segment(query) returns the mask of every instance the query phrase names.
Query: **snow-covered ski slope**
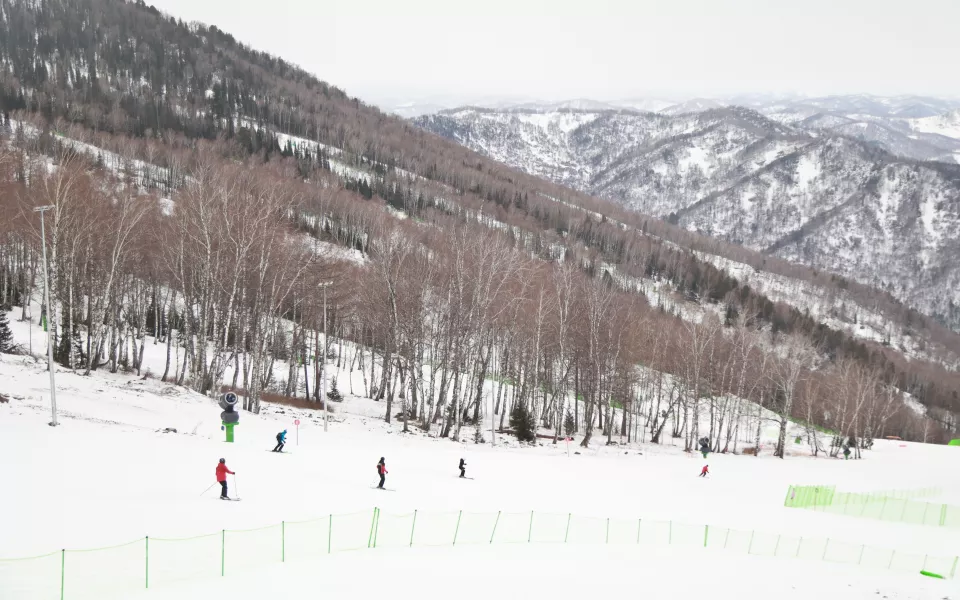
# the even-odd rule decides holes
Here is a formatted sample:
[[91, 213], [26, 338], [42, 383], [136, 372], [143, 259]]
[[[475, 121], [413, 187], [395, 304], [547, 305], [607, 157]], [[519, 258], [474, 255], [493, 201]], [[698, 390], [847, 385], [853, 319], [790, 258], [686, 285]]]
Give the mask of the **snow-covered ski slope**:
[[[594, 590], [656, 598], [690, 597], [707, 593], [721, 599], [760, 593], [774, 597], [915, 598], [958, 597], [959, 583], [922, 578], [919, 567], [949, 574], [950, 560], [960, 552], [958, 530], [904, 525], [782, 507], [789, 484], [832, 484], [848, 492], [939, 487], [944, 491], [930, 502], [960, 504], [960, 483], [953, 475], [960, 449], [881, 441], [861, 461], [709, 455], [710, 479], [696, 477], [705, 461], [669, 445], [601, 446], [567, 449], [547, 442], [533, 448], [455, 442], [401, 432], [401, 425], [382, 422], [382, 404], [347, 395], [326, 432], [317, 413], [269, 405], [259, 417], [243, 412], [234, 445], [224, 443], [215, 401], [155, 380], [97, 371], [89, 377], [58, 370], [60, 427], [49, 427], [48, 378], [42, 364], [29, 357], [0, 356], [0, 393], [10, 398], [0, 409], [0, 559], [52, 554], [32, 561], [0, 561], [0, 599], [59, 598], [63, 586], [64, 598], [207, 598], [215, 594], [242, 600], [289, 594], [360, 598], [380, 597], [405, 580], [428, 582], [416, 596], [476, 598], [494, 593], [510, 597]], [[220, 456], [236, 474], [229, 491], [243, 502], [219, 502], [213, 471]], [[376, 461], [386, 457], [389, 494], [374, 490]], [[288, 429], [288, 455], [270, 453], [276, 432]], [[27, 342], [27, 325], [11, 320], [18, 342]], [[472, 482], [458, 479], [457, 462], [465, 457]], [[43, 352], [42, 329], [32, 326], [34, 352]], [[489, 572], [488, 585], [465, 585]], [[376, 524], [375, 549], [366, 550]], [[163, 345], [148, 348], [152, 362]]]

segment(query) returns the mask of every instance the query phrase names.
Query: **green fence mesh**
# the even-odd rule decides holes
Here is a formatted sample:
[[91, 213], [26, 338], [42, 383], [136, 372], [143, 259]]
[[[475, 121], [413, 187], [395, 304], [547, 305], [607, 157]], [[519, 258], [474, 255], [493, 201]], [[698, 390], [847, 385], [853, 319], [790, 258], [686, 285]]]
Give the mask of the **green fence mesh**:
[[[131, 590], [160, 587], [177, 581], [234, 575], [262, 565], [320, 557], [335, 552], [364, 549], [518, 543], [598, 545], [602, 544], [698, 547], [713, 551], [760, 556], [826, 561], [908, 573], [931, 572], [950, 578], [956, 577], [958, 558], [922, 555], [822, 538], [808, 538], [669, 521], [596, 518], [569, 514], [526, 512], [429, 512], [391, 513], [374, 510], [244, 530], [229, 530], [188, 538], [144, 538], [113, 547], [77, 551], [67, 550], [30, 558], [0, 560], [0, 597], [4, 600], [78, 600], [121, 596]], [[815, 491], [804, 490], [792, 496], [819, 510], [824, 499], [833, 495], [835, 506], [872, 506], [877, 500], [856, 503], [824, 486]], [[908, 501], [886, 497], [886, 509], [914, 515]]]
[[796, 508], [804, 508], [821, 512], [918, 525], [945, 527], [960, 527], [960, 507], [946, 504], [926, 502], [916, 499], [936, 495], [942, 492], [937, 488], [926, 488], [915, 490], [895, 490], [865, 493], [836, 492], [835, 488], [828, 486], [789, 486], [784, 506]]
[[24, 600], [32, 598], [46, 598], [53, 599], [60, 598], [61, 588], [61, 577], [63, 566], [64, 554], [61, 550], [47, 555], [18, 559], [0, 559], [0, 597], [12, 600]]
[[175, 582], [202, 577], [220, 576], [223, 570], [223, 549], [224, 531], [210, 534], [186, 538], [149, 538], [149, 586], [154, 587]]

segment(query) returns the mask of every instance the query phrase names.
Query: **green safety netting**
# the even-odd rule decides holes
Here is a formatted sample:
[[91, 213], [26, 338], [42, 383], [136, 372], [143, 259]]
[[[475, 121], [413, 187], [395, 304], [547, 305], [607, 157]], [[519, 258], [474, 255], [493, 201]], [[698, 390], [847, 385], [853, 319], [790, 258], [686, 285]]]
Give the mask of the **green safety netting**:
[[864, 493], [837, 492], [833, 486], [789, 486], [784, 506], [795, 508], [804, 508], [822, 512], [911, 524], [942, 527], [960, 527], [960, 507], [941, 503], [924, 502], [916, 499], [936, 495], [942, 492], [939, 488], [925, 488], [913, 490], [894, 490]]
[[[144, 538], [116, 546], [87, 550], [67, 550], [30, 558], [0, 560], [0, 596], [5, 600], [45, 599], [76, 600], [116, 597], [137, 589], [161, 587], [177, 581], [235, 575], [260, 566], [294, 560], [319, 559], [335, 552], [385, 548], [532, 543], [551, 544], [602, 544], [699, 547], [718, 552], [835, 562], [909, 573], [935, 573], [951, 579], [956, 575], [958, 558], [923, 555], [823, 538], [808, 538], [669, 521], [605, 518], [542, 512], [429, 512], [391, 513], [375, 510], [241, 530], [226, 530], [189, 538]], [[793, 494], [808, 503], [808, 493], [814, 493], [813, 507], [832, 493], [835, 500], [843, 495], [822, 491]]]

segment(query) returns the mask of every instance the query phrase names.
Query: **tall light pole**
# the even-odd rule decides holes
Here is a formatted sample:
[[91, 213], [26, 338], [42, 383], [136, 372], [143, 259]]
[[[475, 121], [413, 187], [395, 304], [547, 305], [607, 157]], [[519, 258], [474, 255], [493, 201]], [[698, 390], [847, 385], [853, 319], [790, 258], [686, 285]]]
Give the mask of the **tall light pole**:
[[52, 420], [50, 426], [58, 426], [55, 384], [55, 372], [53, 355], [54, 351], [53, 344], [53, 329], [55, 326], [53, 319], [53, 314], [49, 288], [49, 280], [45, 239], [45, 235], [44, 212], [54, 208], [53, 204], [34, 208], [34, 212], [39, 212], [41, 216], [42, 250], [44, 275], [44, 288], [47, 322], [48, 352], [48, 369], [50, 377], [50, 385]]
[[327, 357], [327, 312], [326, 289], [332, 282], [324, 282], [319, 285], [323, 290], [323, 344], [321, 362], [321, 390], [323, 406], [324, 424], [324, 432], [328, 432], [328, 408], [327, 404], [329, 400], [326, 394], [326, 384], [325, 365]]

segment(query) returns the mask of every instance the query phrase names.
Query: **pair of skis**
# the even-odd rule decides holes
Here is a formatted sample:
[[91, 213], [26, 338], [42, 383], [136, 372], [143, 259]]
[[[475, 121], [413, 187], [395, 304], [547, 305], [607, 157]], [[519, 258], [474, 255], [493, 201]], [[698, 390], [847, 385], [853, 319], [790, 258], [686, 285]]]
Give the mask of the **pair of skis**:
[[[371, 486], [371, 489], [379, 490], [384, 491], [396, 491], [395, 489], [389, 488], [382, 488], [378, 486]], [[463, 477], [459, 476], [456, 478], [461, 479], [474, 480], [474, 478], [473, 477], [461, 476]]]

